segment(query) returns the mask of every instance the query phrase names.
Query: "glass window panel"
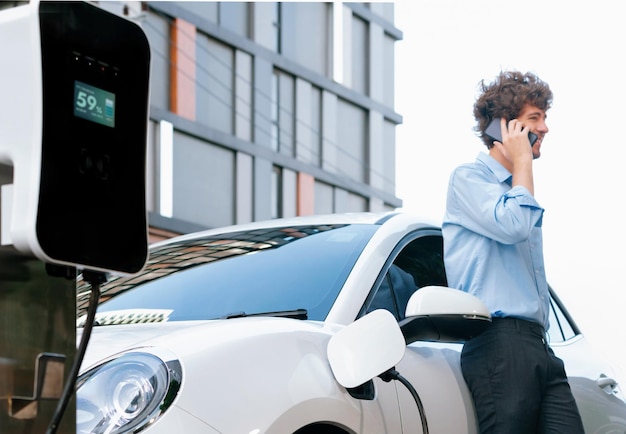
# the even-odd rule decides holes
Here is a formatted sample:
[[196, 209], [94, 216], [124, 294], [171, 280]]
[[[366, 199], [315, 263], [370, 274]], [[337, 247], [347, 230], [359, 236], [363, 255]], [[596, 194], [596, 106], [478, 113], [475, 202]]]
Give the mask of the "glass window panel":
[[281, 35], [280, 28], [281, 30], [282, 10], [282, 3], [278, 2], [274, 2], [271, 15], [272, 17], [272, 39], [273, 43], [272, 47], [274, 51], [279, 52], [280, 48], [280, 43]]
[[198, 16], [215, 24], [219, 23], [218, 22], [218, 2], [198, 1], [185, 1], [181, 2], [176, 2], [176, 5], [181, 7]]
[[312, 159], [315, 165], [321, 166], [322, 148], [322, 92], [320, 88], [313, 87], [311, 95], [311, 120], [310, 124], [311, 132], [311, 147]]
[[385, 120], [383, 126], [384, 140], [382, 144], [383, 148], [383, 166], [384, 174], [383, 172], [384, 191], [393, 194], [395, 193], [396, 167], [396, 149], [395, 145], [396, 141], [396, 127], [394, 123]]
[[219, 25], [241, 36], [245, 37], [249, 36], [248, 32], [249, 26], [248, 22], [249, 16], [248, 3], [244, 2], [219, 2]]
[[335, 194], [341, 194], [341, 199], [336, 201], [335, 206], [335, 212], [339, 213], [350, 212], [364, 212], [368, 210], [367, 207], [368, 204], [367, 199], [362, 196], [355, 194], [339, 188], [336, 188]]
[[279, 74], [278, 88], [279, 98], [278, 116], [279, 124], [279, 153], [293, 157], [295, 154], [295, 130], [294, 126], [295, 110], [295, 101], [294, 97], [295, 91], [295, 81], [293, 77], [287, 74]]
[[555, 301], [551, 299], [550, 308], [548, 336], [550, 343], [562, 342], [573, 338], [576, 334], [564, 314]]
[[383, 42], [383, 49], [384, 61], [382, 65], [383, 69], [383, 102], [390, 107], [394, 107], [395, 85], [395, 41], [389, 36], [385, 35]]
[[170, 60], [169, 49], [170, 51], [170, 24], [169, 20], [151, 11], [146, 11], [146, 17], [142, 24], [143, 29], [149, 42], [151, 54], [150, 71], [150, 104], [165, 110], [169, 110], [169, 87], [170, 80], [169, 76]]
[[173, 181], [173, 217], [210, 227], [217, 227], [229, 225], [234, 223], [235, 174], [235, 155], [232, 151], [210, 144], [180, 133], [175, 133], [174, 142]]
[[241, 51], [237, 51], [236, 56], [236, 76], [235, 81], [236, 95], [235, 104], [236, 118], [235, 120], [236, 124], [235, 128], [237, 137], [241, 139], [251, 141], [252, 139], [252, 57], [247, 53]]
[[[325, 225], [319, 226], [294, 226], [264, 230], [233, 232], [223, 237], [217, 236], [198, 238], [166, 245], [152, 251], [149, 263], [140, 276], [122, 277], [109, 280], [103, 287], [98, 311], [99, 315], [118, 310], [155, 309], [167, 311], [167, 321], [176, 321], [220, 318], [242, 312], [249, 314], [305, 309], [309, 320], [323, 322], [366, 244], [380, 226], [374, 225]], [[82, 317], [85, 311], [83, 301], [79, 300], [77, 316]], [[79, 292], [88, 293], [88, 285], [79, 282]]]
[[252, 23], [251, 28], [251, 37], [255, 43], [259, 44], [266, 48], [275, 52], [279, 52], [279, 30], [280, 26], [279, 22], [280, 12], [280, 2], [251, 2], [250, 5], [251, 10], [250, 15], [250, 19]]
[[435, 235], [420, 236], [405, 246], [390, 267], [375, 294], [368, 305], [364, 308], [365, 312], [370, 312], [379, 308], [387, 309], [395, 315], [398, 320], [404, 319], [408, 301], [412, 294], [420, 288], [431, 285], [447, 286], [443, 258], [443, 242], [441, 236]]
[[279, 141], [279, 115], [278, 117], [279, 109], [279, 85], [278, 87], [279, 76], [277, 71], [274, 71], [272, 75], [271, 82], [271, 126], [271, 149], [277, 152], [279, 147], [278, 145]]
[[349, 212], [364, 212], [368, 211], [368, 202], [367, 198], [357, 194], [352, 193], [348, 193], [348, 198], [347, 203]]
[[334, 206], [333, 208], [334, 198], [334, 190], [332, 186], [328, 184], [316, 181], [314, 185], [314, 213], [319, 215], [320, 214], [329, 214], [334, 212]]
[[321, 2], [283, 2], [281, 6], [281, 35], [285, 36], [281, 39], [281, 53], [297, 63], [322, 75], [327, 75], [328, 53], [328, 44], [331, 27], [329, 18], [330, 14], [331, 3]]
[[272, 75], [271, 92], [271, 120], [272, 124], [271, 135], [271, 146], [274, 151], [293, 157], [295, 156], [295, 79], [290, 75], [282, 72], [278, 70], [274, 70]]
[[356, 91], [363, 94], [368, 94], [369, 90], [368, 82], [369, 78], [369, 63], [368, 48], [369, 44], [368, 25], [365, 21], [353, 15], [352, 24], [352, 50], [351, 87]]
[[221, 43], [203, 34], [198, 33], [196, 55], [197, 59], [196, 70], [197, 89], [196, 108], [196, 116], [197, 120], [213, 128], [229, 134], [233, 134], [234, 124], [234, 51], [232, 47]]
[[282, 217], [282, 171], [280, 167], [274, 166], [271, 175], [271, 218], [278, 218]]
[[338, 140], [337, 149], [338, 172], [358, 182], [366, 182], [366, 172], [368, 169], [366, 162], [366, 146], [367, 116], [366, 111], [344, 100], [339, 99], [338, 102], [338, 123], [339, 127], [337, 133]]
[[297, 87], [296, 105], [297, 117], [296, 124], [297, 132], [296, 136], [297, 158], [302, 161], [317, 166], [321, 166], [322, 132], [322, 115], [321, 111], [322, 101], [322, 93], [321, 89], [307, 83], [308, 84]]

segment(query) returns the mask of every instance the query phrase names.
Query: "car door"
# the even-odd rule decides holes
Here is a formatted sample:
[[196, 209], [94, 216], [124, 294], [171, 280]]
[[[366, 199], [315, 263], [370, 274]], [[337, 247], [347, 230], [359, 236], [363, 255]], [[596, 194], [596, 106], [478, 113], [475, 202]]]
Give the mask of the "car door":
[[[418, 341], [409, 345], [403, 359], [396, 368], [416, 389], [423, 407], [423, 412], [419, 411], [414, 399], [407, 389], [397, 384], [398, 395], [403, 432], [423, 432], [422, 425], [424, 419], [431, 432], [477, 433], [477, 427], [472, 400], [461, 373], [460, 362], [461, 343], [422, 342]], [[550, 323], [548, 337], [550, 344], [557, 356], [564, 361], [570, 384], [581, 414], [586, 432], [601, 434], [626, 432], [626, 403], [621, 389], [615, 378], [612, 368], [601, 358], [584, 337], [554, 291], [551, 289]], [[398, 244], [363, 311], [384, 308], [390, 310], [399, 321], [403, 319], [407, 301], [412, 293], [427, 285], [447, 286], [443, 261], [443, 243], [439, 230], [430, 230], [413, 233]]]
[[602, 434], [626, 432], [626, 405], [623, 394], [612, 369], [601, 357], [588, 342], [575, 323], [556, 293], [551, 288], [551, 301], [550, 324], [548, 331], [548, 339], [556, 355], [561, 358], [564, 362], [570, 385], [583, 420], [585, 432]]
[[[395, 368], [415, 389], [423, 408], [422, 412], [409, 390], [400, 383], [395, 382], [400, 410], [402, 433], [416, 433], [423, 432], [422, 425], [425, 422], [430, 432], [448, 432], [457, 434], [476, 433], [476, 425], [473, 404], [460, 370], [460, 356], [461, 344], [426, 342], [419, 341], [409, 345], [403, 359]], [[398, 321], [403, 320], [408, 300], [413, 293], [422, 287], [430, 285], [447, 286], [443, 261], [443, 243], [439, 230], [429, 229], [415, 232], [404, 238], [398, 245], [390, 257], [362, 311], [364, 313], [383, 308], [393, 313]]]

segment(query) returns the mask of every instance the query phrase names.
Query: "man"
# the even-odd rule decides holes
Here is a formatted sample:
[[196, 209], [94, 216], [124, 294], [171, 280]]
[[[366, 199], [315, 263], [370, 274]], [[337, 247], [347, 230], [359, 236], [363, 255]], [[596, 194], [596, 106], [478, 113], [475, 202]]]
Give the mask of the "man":
[[[474, 399], [480, 432], [501, 434], [560, 433], [575, 434], [584, 432], [580, 416], [568, 383], [563, 364], [548, 345], [545, 331], [548, 325], [549, 293], [544, 269], [541, 226], [544, 210], [534, 198], [533, 161], [540, 157], [543, 140], [548, 131], [545, 114], [552, 104], [552, 93], [548, 85], [532, 73], [500, 72], [492, 83], [481, 82], [479, 95], [474, 106], [476, 128], [489, 153], [480, 153], [475, 162], [459, 166], [450, 177], [446, 212], [443, 223], [444, 257], [449, 286], [471, 293], [481, 299], [491, 311], [492, 323], [488, 330], [465, 343], [461, 357], [462, 372]], [[494, 119], [500, 121], [502, 140], [498, 141], [484, 134], [488, 124]], [[538, 136], [531, 147], [529, 131]]]

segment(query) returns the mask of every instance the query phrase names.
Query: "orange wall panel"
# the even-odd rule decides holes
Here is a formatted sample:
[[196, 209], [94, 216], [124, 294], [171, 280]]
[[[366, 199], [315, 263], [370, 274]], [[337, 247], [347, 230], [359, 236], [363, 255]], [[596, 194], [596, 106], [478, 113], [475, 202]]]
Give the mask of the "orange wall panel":
[[314, 176], [300, 172], [297, 178], [297, 215], [301, 216], [304, 215], [310, 215], [314, 214]]
[[180, 18], [176, 18], [171, 25], [171, 39], [170, 56], [171, 60], [170, 73], [170, 108], [172, 112], [191, 120], [195, 120], [196, 103], [195, 100], [196, 91], [195, 87], [196, 39], [196, 27]]

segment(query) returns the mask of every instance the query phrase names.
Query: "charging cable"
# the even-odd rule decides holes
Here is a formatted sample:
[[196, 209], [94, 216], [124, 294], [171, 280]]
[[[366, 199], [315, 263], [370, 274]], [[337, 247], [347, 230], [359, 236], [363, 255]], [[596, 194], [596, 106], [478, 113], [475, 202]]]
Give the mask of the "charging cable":
[[80, 343], [68, 378], [52, 419], [45, 434], [55, 434], [60, 423], [74, 391], [77, 379], [90, 337], [100, 296], [100, 286], [107, 281], [106, 273], [96, 272], [89, 270], [83, 270], [83, 279], [91, 284], [91, 292], [87, 314]]
[[409, 391], [413, 397], [417, 405], [420, 416], [422, 427], [422, 434], [429, 434], [428, 426], [424, 409], [423, 405], [419, 396], [417, 392], [410, 382], [397, 371], [392, 368], [379, 376], [383, 381], [388, 382], [392, 380], [396, 380], [401, 382]]

